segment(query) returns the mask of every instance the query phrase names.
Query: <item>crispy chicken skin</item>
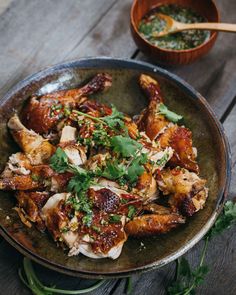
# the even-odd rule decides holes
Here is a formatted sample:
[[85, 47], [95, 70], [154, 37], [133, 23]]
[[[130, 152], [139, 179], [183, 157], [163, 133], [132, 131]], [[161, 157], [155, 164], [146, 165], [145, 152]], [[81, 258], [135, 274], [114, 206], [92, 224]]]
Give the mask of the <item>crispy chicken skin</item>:
[[104, 91], [110, 87], [112, 83], [112, 79], [110, 75], [103, 73], [97, 75], [83, 87], [76, 89], [67, 90], [63, 90], [47, 94], [39, 98], [33, 97], [23, 110], [21, 114], [21, 117], [25, 126], [32, 129], [36, 132], [40, 134], [46, 134], [55, 129], [59, 123], [64, 117], [67, 108], [72, 109], [76, 108], [86, 100], [86, 96], [95, 93], [99, 91]]
[[173, 167], [180, 166], [196, 173], [199, 173], [199, 167], [196, 161], [196, 152], [192, 145], [192, 132], [187, 128], [173, 124], [173, 125], [166, 129], [163, 134], [162, 133], [158, 139], [158, 143], [159, 142], [161, 147], [164, 148], [169, 146], [173, 148], [174, 152], [173, 156], [170, 160], [169, 164]]
[[156, 138], [161, 131], [169, 124], [169, 121], [162, 115], [158, 113], [159, 106], [163, 101], [162, 95], [161, 94], [160, 87], [157, 81], [153, 79], [149, 76], [142, 74], [139, 81], [140, 85], [142, 89], [148, 97], [149, 99], [149, 104], [147, 108], [142, 112], [137, 121], [137, 124], [140, 131], [145, 131], [148, 137], [152, 140], [156, 139]]
[[204, 206], [207, 197], [208, 191], [205, 187], [206, 180], [200, 179], [198, 175], [183, 168], [178, 167], [173, 169], [167, 169], [163, 170], [159, 173], [157, 177], [157, 181], [159, 188], [163, 193], [165, 195], [170, 195], [169, 202], [174, 211], [180, 211], [183, 215], [187, 216], [191, 216], [200, 209]]
[[48, 159], [52, 156], [55, 151], [55, 147], [52, 145], [46, 140], [41, 136], [33, 131], [26, 128], [21, 122], [18, 116], [14, 115], [8, 122], [8, 126], [12, 135], [14, 139], [29, 159], [32, 165], [37, 165], [42, 164], [48, 161]]
[[118, 258], [126, 241], [128, 236], [141, 237], [166, 233], [184, 223], [186, 219], [204, 207], [208, 194], [205, 180], [198, 177], [199, 169], [196, 159], [197, 154], [192, 142], [192, 133], [188, 128], [174, 124], [167, 119], [172, 117], [160, 114], [160, 106], [164, 100], [162, 96], [159, 83], [150, 76], [142, 74], [139, 79], [139, 85], [149, 100], [147, 108], [135, 119], [121, 113], [114, 108], [87, 98], [91, 94], [105, 90], [111, 86], [112, 80], [109, 74], [102, 73], [97, 75], [86, 84], [78, 89], [64, 90], [46, 94], [40, 97], [32, 97], [23, 109], [20, 119], [16, 114], [8, 122], [9, 130], [22, 151], [11, 155], [0, 177], [0, 190], [14, 190], [17, 203], [15, 209], [23, 223], [30, 228], [33, 224], [41, 231], [48, 231], [56, 243], [68, 249], [68, 256], [82, 254], [91, 258]]
[[0, 189], [5, 190], [18, 190], [20, 191], [46, 189], [49, 191], [60, 192], [66, 189], [68, 183], [72, 176], [71, 172], [67, 172], [59, 174], [54, 171], [49, 165], [38, 165], [34, 166], [28, 166], [27, 174], [22, 173], [23, 169], [26, 169], [22, 165], [17, 172], [11, 170], [6, 167], [0, 177]]
[[180, 224], [185, 223], [185, 218], [179, 214], [174, 212], [169, 208], [159, 205], [155, 203], [150, 203], [152, 204], [145, 205], [143, 208], [144, 215], [139, 216], [128, 222], [125, 227], [125, 230], [128, 235], [135, 236], [139, 237], [144, 236], [159, 234], [166, 233]]
[[47, 201], [51, 195], [47, 192], [30, 192], [20, 191], [16, 193], [16, 197], [18, 201], [18, 205], [24, 215], [25, 218], [31, 222], [36, 223], [36, 227], [41, 231], [44, 231], [46, 227], [40, 215], [40, 211]]
[[129, 235], [138, 237], [152, 235], [165, 233], [176, 227], [180, 224], [185, 223], [185, 219], [180, 215], [175, 213], [170, 213], [172, 214], [159, 214], [161, 215], [153, 214], [149, 214], [137, 217], [136, 217], [132, 220], [126, 224], [125, 229], [126, 233]]
[[196, 162], [196, 154], [194, 149], [192, 145], [192, 134], [190, 130], [184, 127], [171, 123], [162, 115], [158, 112], [159, 110], [160, 103], [163, 103], [163, 100], [158, 82], [146, 75], [140, 75], [140, 85], [143, 90], [149, 98], [149, 104], [147, 108], [143, 111], [138, 120], [137, 123], [140, 131], [145, 131], [148, 136], [151, 140], [157, 140], [160, 144], [162, 148], [168, 147], [168, 146], [172, 147], [174, 151], [174, 155], [170, 161], [170, 164], [174, 167], [178, 165], [185, 168], [197, 173], [199, 172], [199, 168]]

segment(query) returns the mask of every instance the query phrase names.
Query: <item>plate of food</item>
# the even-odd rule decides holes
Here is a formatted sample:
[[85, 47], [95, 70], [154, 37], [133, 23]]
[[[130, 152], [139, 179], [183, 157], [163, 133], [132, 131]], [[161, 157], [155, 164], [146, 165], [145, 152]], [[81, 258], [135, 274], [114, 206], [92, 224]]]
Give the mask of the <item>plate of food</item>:
[[214, 223], [223, 205], [230, 181], [230, 156], [228, 144], [221, 125], [204, 98], [190, 86], [179, 78], [163, 69], [141, 62], [101, 57], [85, 59], [56, 65], [29, 77], [19, 83], [7, 93], [0, 103], [1, 140], [0, 211], [0, 232], [5, 239], [24, 255], [49, 268], [71, 275], [98, 278], [122, 276], [162, 266], [183, 254], [199, 241]]

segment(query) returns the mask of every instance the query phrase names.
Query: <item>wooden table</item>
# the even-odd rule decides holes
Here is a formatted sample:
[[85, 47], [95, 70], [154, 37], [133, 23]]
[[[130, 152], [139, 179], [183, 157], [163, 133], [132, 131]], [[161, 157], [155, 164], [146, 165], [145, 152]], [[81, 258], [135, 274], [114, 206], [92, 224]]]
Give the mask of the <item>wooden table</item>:
[[[95, 56], [104, 55], [149, 61], [137, 49], [131, 37], [129, 29], [129, 13], [132, 0], [9, 0], [0, 0], [0, 97], [17, 82], [28, 75], [45, 67], [59, 62], [87, 56]], [[221, 33], [215, 46], [209, 54], [194, 64], [177, 68], [169, 68], [169, 70], [177, 74], [195, 87], [199, 92], [205, 96], [224, 126], [229, 139], [232, 150], [233, 172], [229, 198], [236, 197], [236, 104], [236, 37], [232, 34]], [[206, 261], [211, 270], [205, 282], [198, 290], [198, 294], [210, 295], [215, 294], [219, 295], [224, 294], [231, 295], [236, 294], [236, 249], [235, 227], [216, 238], [210, 244]], [[25, 288], [18, 278], [17, 271], [22, 262], [22, 256], [3, 240], [0, 241], [0, 294], [9, 295], [18, 294], [23, 295], [30, 294], [29, 290]], [[175, 264], [171, 263], [161, 269], [143, 274], [133, 276], [133, 289], [132, 294], [165, 294], [165, 289], [173, 278]], [[37, 266], [38, 273], [44, 282], [49, 284], [53, 282], [58, 286], [65, 288], [78, 288], [91, 284], [91, 281], [68, 277]], [[236, 22], [236, 0], [217, 0], [223, 21]], [[93, 293], [97, 295], [104, 294], [124, 294], [124, 281], [112, 280]], [[202, 241], [186, 254], [192, 265], [197, 263], [202, 245]]]

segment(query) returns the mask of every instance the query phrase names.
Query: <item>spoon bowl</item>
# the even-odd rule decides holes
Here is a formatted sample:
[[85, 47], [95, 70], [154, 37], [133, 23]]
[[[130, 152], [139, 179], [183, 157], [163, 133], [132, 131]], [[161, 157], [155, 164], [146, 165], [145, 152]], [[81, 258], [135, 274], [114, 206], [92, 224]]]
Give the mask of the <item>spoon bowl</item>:
[[166, 49], [158, 47], [146, 40], [138, 30], [139, 24], [143, 17], [150, 11], [157, 8], [162, 5], [175, 4], [183, 7], [190, 8], [195, 11], [199, 14], [203, 16], [209, 22], [219, 23], [219, 15], [218, 10], [213, 0], [148, 0], [142, 1], [138, 0], [134, 0], [132, 6], [130, 14], [131, 26], [131, 32], [134, 40], [138, 48], [145, 54], [155, 63], [166, 65], [181, 65], [191, 63], [195, 61], [203, 56], [208, 53], [215, 43], [217, 36], [217, 31], [211, 31], [210, 38], [200, 45], [191, 49], [180, 50]]
[[166, 24], [165, 28], [163, 31], [159, 32], [155, 32], [153, 33], [153, 37], [157, 37], [155, 38], [166, 36], [166, 35], [175, 33], [183, 31], [195, 29], [200, 30], [205, 30], [222, 31], [227, 32], [236, 33], [236, 24], [220, 23], [194, 23], [188, 24], [179, 22], [175, 20], [171, 17], [167, 15], [161, 13], [157, 13], [156, 16], [164, 20]]

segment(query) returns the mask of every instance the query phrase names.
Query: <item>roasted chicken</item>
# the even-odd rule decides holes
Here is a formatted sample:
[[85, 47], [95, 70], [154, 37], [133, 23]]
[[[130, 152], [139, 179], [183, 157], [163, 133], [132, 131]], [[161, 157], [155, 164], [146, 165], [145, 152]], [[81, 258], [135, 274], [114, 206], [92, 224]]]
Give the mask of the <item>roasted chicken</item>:
[[15, 114], [8, 121], [9, 130], [21, 151], [10, 156], [0, 177], [0, 189], [15, 191], [16, 203], [15, 209], [23, 223], [30, 228], [33, 224], [41, 231], [47, 231], [58, 245], [68, 249], [68, 255], [76, 255], [80, 253], [91, 258], [118, 258], [122, 251], [123, 246], [129, 236], [140, 237], [166, 233], [184, 223], [186, 219], [204, 207], [208, 194], [205, 180], [200, 178], [198, 165], [196, 161], [197, 152], [193, 145], [191, 131], [182, 125], [177, 124], [178, 115], [168, 110], [164, 103], [159, 83], [151, 77], [141, 74], [139, 82], [141, 88], [150, 101], [147, 108], [135, 119], [121, 113], [117, 109], [88, 98], [89, 95], [111, 87], [111, 76], [103, 73], [97, 75], [81, 88], [69, 90], [63, 90], [38, 97], [34, 96], [27, 102], [19, 116]]

